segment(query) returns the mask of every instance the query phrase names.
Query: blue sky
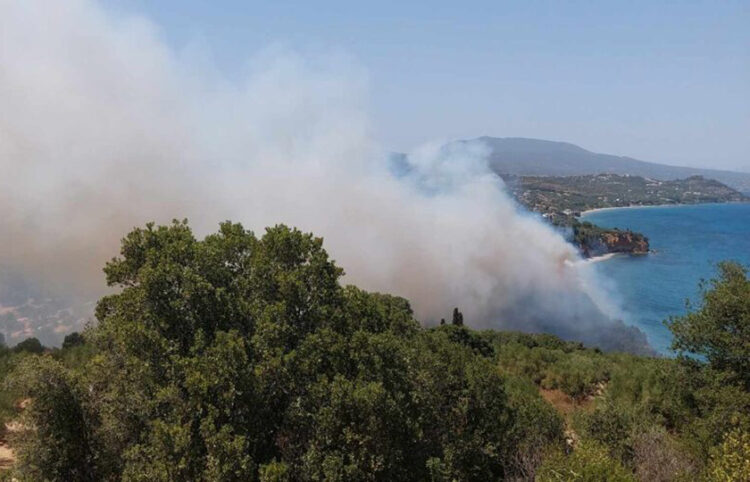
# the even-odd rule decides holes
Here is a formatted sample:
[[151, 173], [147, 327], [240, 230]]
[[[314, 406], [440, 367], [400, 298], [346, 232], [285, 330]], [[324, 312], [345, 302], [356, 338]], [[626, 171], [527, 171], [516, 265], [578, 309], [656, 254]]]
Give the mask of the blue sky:
[[104, 0], [103, 5], [116, 14], [140, 14], [157, 23], [166, 42], [177, 51], [197, 42], [207, 47], [226, 76], [239, 79], [251, 56], [270, 45], [278, 44], [300, 51], [332, 51], [345, 53], [366, 70], [369, 80], [369, 103], [376, 135], [384, 147], [405, 151], [426, 141], [491, 135], [533, 137], [573, 142], [594, 151], [624, 155], [663, 163], [750, 171], [750, 5], [749, 1], [630, 2], [473, 2], [439, 1], [425, 2], [279, 1], [267, 2], [188, 0]]

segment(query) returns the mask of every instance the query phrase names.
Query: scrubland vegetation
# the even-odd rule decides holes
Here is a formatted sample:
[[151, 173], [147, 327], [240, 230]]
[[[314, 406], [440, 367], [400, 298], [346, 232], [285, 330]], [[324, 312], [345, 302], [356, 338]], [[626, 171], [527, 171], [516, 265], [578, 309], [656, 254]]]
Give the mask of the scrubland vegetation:
[[746, 202], [750, 200], [740, 192], [718, 181], [700, 176], [694, 176], [683, 179], [665, 180], [651, 179], [638, 176], [604, 173], [595, 175], [555, 176], [535, 176], [507, 177], [513, 194], [522, 204], [531, 210], [544, 213], [561, 213], [566, 210], [577, 212], [598, 208], [638, 205], [659, 205], [738, 202]]
[[262, 480], [541, 480], [649, 480], [750, 480], [750, 282], [742, 266], [722, 263], [718, 279], [704, 285], [704, 298], [687, 316], [671, 320], [678, 358], [649, 358], [602, 351], [548, 335], [473, 330], [466, 327], [457, 309], [450, 323], [431, 328], [420, 327], [405, 299], [340, 285], [341, 269], [328, 257], [319, 238], [279, 225], [257, 237], [236, 224], [223, 223], [218, 233], [197, 241], [185, 222], [133, 230], [122, 242], [121, 255], [106, 265], [107, 282], [120, 291], [99, 301], [96, 312], [98, 323], [79, 335], [68, 336], [62, 349], [41, 351], [33, 341], [0, 351], [0, 374], [5, 380], [0, 403], [2, 422], [16, 420], [22, 429], [8, 435], [18, 457], [14, 466], [0, 476], [22, 480]]

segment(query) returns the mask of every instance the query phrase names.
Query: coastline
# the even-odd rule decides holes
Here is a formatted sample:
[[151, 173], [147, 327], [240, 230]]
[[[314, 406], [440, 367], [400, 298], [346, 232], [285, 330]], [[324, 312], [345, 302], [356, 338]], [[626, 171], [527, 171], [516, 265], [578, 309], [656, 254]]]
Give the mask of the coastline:
[[661, 204], [639, 205], [617, 206], [606, 207], [589, 209], [589, 210], [582, 211], [578, 217], [582, 218], [587, 215], [592, 213], [599, 212], [623, 209], [651, 208], [673, 207], [692, 206], [704, 204], [724, 204], [722, 203], [697, 203], [695, 204]]
[[[624, 211], [595, 214], [585, 218], [590, 222], [606, 226], [623, 226], [643, 233], [649, 237], [651, 252], [648, 256], [617, 256], [602, 262], [589, 264], [587, 268], [594, 268], [610, 279], [622, 305], [627, 307], [634, 323], [646, 333], [652, 346], [662, 353], [667, 353], [671, 342], [670, 332], [661, 325], [663, 319], [684, 313], [684, 299], [695, 299], [701, 294], [696, 287], [700, 279], [710, 279], [716, 275], [716, 262], [723, 259], [734, 259], [742, 263], [750, 263], [750, 203], [703, 203], [686, 205], [677, 209], [644, 209], [640, 211]], [[666, 205], [671, 208], [678, 205]]]
[[589, 214], [606, 211], [624, 209], [653, 208], [673, 208], [689, 206], [704, 206], [715, 205], [738, 204], [747, 204], [743, 202], [711, 202], [707, 203], [681, 203], [659, 204], [616, 206], [589, 209], [584, 211], [581, 211], [578, 217], [580, 219]]

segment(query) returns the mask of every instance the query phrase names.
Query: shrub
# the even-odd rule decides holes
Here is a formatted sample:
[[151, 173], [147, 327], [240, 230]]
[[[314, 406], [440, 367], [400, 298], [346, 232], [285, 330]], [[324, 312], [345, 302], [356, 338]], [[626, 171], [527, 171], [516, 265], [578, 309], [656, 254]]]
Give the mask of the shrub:
[[62, 350], [73, 348], [73, 347], [83, 345], [85, 342], [84, 338], [81, 334], [77, 332], [73, 332], [65, 336], [62, 345]]
[[24, 340], [17, 344], [13, 349], [14, 351], [18, 353], [22, 352], [38, 354], [43, 352], [45, 348], [37, 338], [33, 337]]
[[750, 481], [750, 432], [744, 431], [737, 429], [733, 429], [726, 434], [722, 443], [717, 447], [711, 451], [710, 461], [707, 473], [710, 480], [720, 482]]
[[617, 406], [607, 399], [603, 404], [598, 405], [595, 410], [589, 413], [582, 412], [577, 415], [576, 428], [583, 437], [596, 441], [609, 450], [610, 455], [622, 461], [629, 462], [632, 458], [632, 441], [631, 436], [634, 426], [634, 420], [631, 414]]
[[24, 359], [8, 380], [9, 388], [31, 401], [22, 413], [21, 424], [31, 429], [19, 432], [13, 441], [18, 450], [19, 462], [24, 468], [23, 476], [32, 480], [70, 480], [95, 481], [95, 465], [88, 423], [83, 401], [84, 394], [78, 391], [76, 382], [60, 363], [48, 356], [35, 356]]
[[561, 451], [556, 451], [548, 456], [537, 472], [536, 480], [540, 482], [556, 482], [560, 481], [581, 482], [599, 482], [603, 481], [618, 482], [635, 482], [635, 477], [621, 464], [609, 455], [605, 446], [590, 441], [582, 441], [568, 456]]
[[675, 480], [686, 480], [695, 479], [696, 468], [689, 454], [679, 446], [677, 442], [662, 429], [654, 428], [642, 433], [635, 438], [633, 445], [633, 463], [638, 480], [653, 482], [667, 482]]

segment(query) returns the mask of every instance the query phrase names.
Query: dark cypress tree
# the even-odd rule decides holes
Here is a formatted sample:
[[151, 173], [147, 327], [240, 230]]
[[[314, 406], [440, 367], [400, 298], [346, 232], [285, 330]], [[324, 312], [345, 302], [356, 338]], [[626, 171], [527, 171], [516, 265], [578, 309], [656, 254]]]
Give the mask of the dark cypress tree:
[[446, 323], [445, 318], [441, 318], [440, 323], [440, 325], [445, 325]]
[[453, 325], [459, 326], [463, 326], [463, 314], [459, 311], [457, 307], [455, 307], [453, 311], [452, 322]]

